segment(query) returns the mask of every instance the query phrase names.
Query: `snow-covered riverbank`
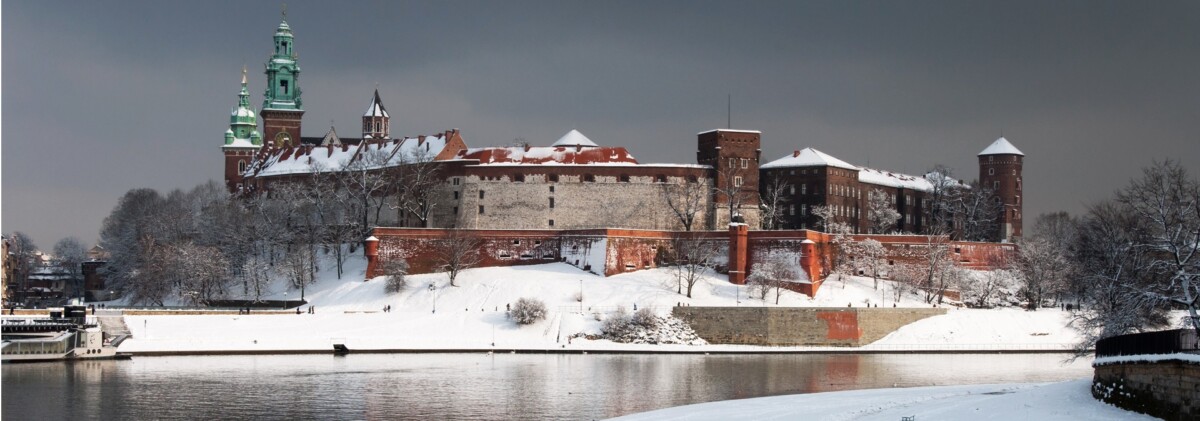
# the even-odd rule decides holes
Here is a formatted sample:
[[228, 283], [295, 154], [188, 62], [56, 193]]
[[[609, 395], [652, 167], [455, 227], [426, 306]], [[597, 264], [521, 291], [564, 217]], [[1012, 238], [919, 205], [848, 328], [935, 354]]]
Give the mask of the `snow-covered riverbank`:
[[[461, 273], [457, 288], [450, 286], [444, 274], [410, 275], [407, 289], [391, 295], [385, 292], [383, 278], [362, 282], [363, 265], [361, 260], [350, 262], [341, 281], [327, 273], [305, 293], [316, 314], [246, 315], [125, 316], [133, 337], [120, 345], [123, 352], [224, 352], [327, 351], [335, 341], [357, 350], [546, 350], [597, 351], [606, 350], [688, 352], [757, 351], [848, 351], [844, 348], [789, 348], [722, 345], [636, 345], [569, 337], [578, 333], [599, 334], [602, 319], [621, 306], [630, 311], [648, 307], [665, 316], [676, 305], [711, 306], [776, 306], [772, 296], [765, 300], [747, 297], [748, 288], [731, 285], [721, 274], [706, 278], [694, 287], [692, 299], [677, 293], [670, 269], [654, 269], [604, 278], [561, 263], [531, 266], [478, 268]], [[857, 351], [947, 350], [960, 351], [1061, 349], [1078, 339], [1075, 333], [1066, 327], [1067, 313], [1050, 308], [1032, 312], [1015, 309], [982, 310], [952, 309], [945, 315], [919, 321]], [[929, 307], [916, 295], [904, 296], [895, 304], [887, 281], [877, 290], [869, 278], [853, 278], [843, 285], [840, 281], [827, 282], [815, 299], [785, 291], [779, 306], [836, 307], [872, 305], [910, 307]], [[544, 300], [549, 311], [547, 320], [521, 327], [506, 317], [505, 306], [525, 296]], [[270, 298], [296, 298], [299, 292], [279, 286]], [[390, 304], [392, 312], [381, 311]]]
[[909, 417], [918, 420], [1037, 420], [1042, 421], [1065, 420], [1152, 420], [1156, 418], [1123, 410], [1096, 400], [1090, 394], [1090, 379], [1080, 379], [1073, 381], [1044, 384], [975, 385], [877, 389], [792, 395], [714, 402], [676, 407], [619, 417], [614, 420], [790, 420], [794, 419], [817, 420], [882, 420], [893, 421]]

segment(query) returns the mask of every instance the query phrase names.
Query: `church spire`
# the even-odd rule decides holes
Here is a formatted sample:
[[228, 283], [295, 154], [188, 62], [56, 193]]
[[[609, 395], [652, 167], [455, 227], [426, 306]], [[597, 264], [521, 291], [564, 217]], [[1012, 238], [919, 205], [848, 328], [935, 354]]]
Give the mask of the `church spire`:
[[255, 111], [250, 107], [245, 65], [242, 70], [241, 89], [238, 95], [238, 105], [231, 112], [229, 129], [225, 133], [225, 146], [259, 147], [263, 143], [257, 128], [257, 119]]
[[362, 130], [362, 135], [363, 139], [390, 139], [390, 117], [382, 102], [377, 88], [376, 88], [373, 99], [369, 107], [364, 114], [362, 118], [363, 125]]
[[298, 65], [298, 56], [294, 50], [294, 37], [287, 19], [286, 5], [281, 14], [281, 21], [274, 32], [273, 41], [273, 51], [264, 66], [267, 79], [267, 86], [265, 90], [261, 113], [263, 120], [263, 131], [268, 142], [276, 147], [288, 147], [297, 145], [301, 138], [302, 117], [304, 113], [299, 78], [301, 71]]

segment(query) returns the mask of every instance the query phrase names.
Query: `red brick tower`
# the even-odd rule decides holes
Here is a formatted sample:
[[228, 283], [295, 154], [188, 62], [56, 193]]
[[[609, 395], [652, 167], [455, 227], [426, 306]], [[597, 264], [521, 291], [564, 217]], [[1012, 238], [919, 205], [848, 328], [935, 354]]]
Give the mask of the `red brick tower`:
[[995, 193], [995, 198], [1003, 204], [1003, 212], [998, 221], [998, 229], [993, 239], [1008, 242], [1012, 242], [1022, 236], [1022, 168], [1024, 154], [1006, 139], [1001, 137], [979, 153], [980, 183], [981, 187], [992, 189]]
[[[740, 213], [749, 225], [757, 227], [759, 216], [759, 161], [761, 152], [760, 145], [761, 132], [744, 130], [719, 129], [698, 133], [698, 143], [697, 160], [698, 164], [712, 166], [714, 170], [714, 186], [718, 192], [714, 198], [715, 208], [709, 218], [716, 229], [721, 229], [731, 221], [731, 212]], [[736, 209], [731, 209], [730, 200], [740, 202]]]

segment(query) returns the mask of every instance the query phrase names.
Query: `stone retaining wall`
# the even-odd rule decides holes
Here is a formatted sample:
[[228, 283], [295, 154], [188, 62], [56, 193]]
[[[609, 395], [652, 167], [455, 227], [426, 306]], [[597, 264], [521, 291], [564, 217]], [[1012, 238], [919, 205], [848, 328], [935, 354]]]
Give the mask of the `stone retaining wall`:
[[878, 340], [902, 326], [928, 317], [945, 314], [947, 309], [890, 308], [789, 308], [767, 307], [676, 307], [672, 314], [688, 322], [697, 335], [714, 344], [733, 344], [779, 346], [862, 346]]
[[1092, 393], [1095, 398], [1127, 410], [1143, 413], [1168, 420], [1192, 420], [1200, 418], [1200, 365], [1193, 363], [1176, 360], [1154, 362], [1106, 364], [1096, 366], [1092, 387]]

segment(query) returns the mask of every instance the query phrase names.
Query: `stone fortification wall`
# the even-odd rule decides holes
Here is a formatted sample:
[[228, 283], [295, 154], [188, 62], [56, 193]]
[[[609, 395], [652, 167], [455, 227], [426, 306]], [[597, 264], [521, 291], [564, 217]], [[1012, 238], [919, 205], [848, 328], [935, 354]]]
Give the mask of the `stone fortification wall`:
[[698, 335], [710, 343], [776, 346], [862, 346], [875, 341], [905, 325], [928, 317], [945, 314], [947, 309], [925, 309], [829, 308], [730, 307], [675, 307], [673, 314], [687, 322]]
[[[459, 185], [453, 185], [453, 179], [444, 186], [446, 197], [455, 198], [439, 212], [434, 226], [498, 229], [587, 229], [614, 228], [668, 230], [681, 229], [681, 225], [667, 204], [666, 195], [671, 188], [688, 182], [686, 177], [612, 173], [618, 169], [601, 172], [593, 169], [594, 173], [580, 174], [521, 174], [517, 182], [514, 175], [505, 174], [492, 176], [470, 173], [460, 178]], [[707, 194], [696, 217], [696, 228], [701, 228], [711, 206], [711, 197]], [[708, 191], [710, 180], [699, 176], [696, 181], [704, 191]]]
[[1169, 420], [1194, 420], [1200, 418], [1200, 364], [1175, 360], [1154, 362], [1105, 364], [1096, 366], [1092, 386], [1092, 393], [1095, 398], [1122, 408]]

